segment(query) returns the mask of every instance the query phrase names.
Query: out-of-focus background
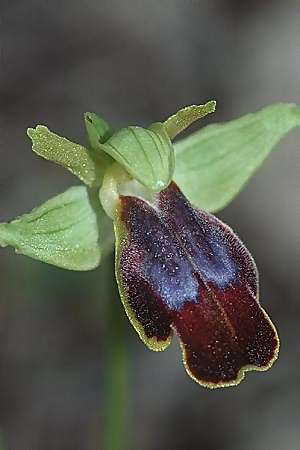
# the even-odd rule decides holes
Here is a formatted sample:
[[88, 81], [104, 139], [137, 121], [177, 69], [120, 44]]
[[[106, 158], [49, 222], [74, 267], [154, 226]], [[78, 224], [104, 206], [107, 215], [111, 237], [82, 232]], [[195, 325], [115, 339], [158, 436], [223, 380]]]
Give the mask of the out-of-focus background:
[[[246, 2], [237, 0], [85, 1], [0, 1], [0, 221], [6, 221], [32, 208], [78, 181], [64, 170], [35, 156], [25, 133], [27, 127], [41, 123], [74, 141], [85, 142], [82, 114], [86, 111], [97, 112], [117, 127], [129, 124], [145, 125], [163, 119], [183, 106], [215, 98], [218, 102], [217, 112], [203, 123], [228, 120], [274, 102], [300, 102], [300, 0], [250, 0]], [[120, 326], [124, 325], [129, 369], [127, 414], [127, 437], [129, 450], [192, 449], [225, 450], [300, 450], [300, 353], [300, 302], [299, 295], [300, 243], [299, 130], [287, 137], [233, 203], [218, 215], [236, 230], [253, 254], [260, 270], [261, 300], [278, 328], [282, 343], [279, 360], [268, 373], [249, 373], [245, 381], [236, 388], [210, 391], [200, 387], [185, 375], [176, 339], [167, 351], [157, 354], [147, 350], [129, 325], [123, 311], [119, 311]], [[105, 381], [110, 375], [105, 362], [117, 343], [108, 339], [106, 315], [109, 302], [118, 302], [112, 275], [112, 261], [91, 273], [72, 273], [15, 255], [11, 249], [0, 249], [0, 433], [5, 450], [98, 450], [103, 448], [101, 443], [107, 410], [105, 400]]]

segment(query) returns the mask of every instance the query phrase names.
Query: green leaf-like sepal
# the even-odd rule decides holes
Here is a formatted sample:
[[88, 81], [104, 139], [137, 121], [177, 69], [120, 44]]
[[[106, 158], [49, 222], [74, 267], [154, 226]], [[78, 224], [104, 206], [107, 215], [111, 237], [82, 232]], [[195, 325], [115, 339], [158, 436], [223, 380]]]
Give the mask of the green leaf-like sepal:
[[174, 179], [191, 202], [193, 204], [205, 210], [213, 212], [224, 208], [239, 192], [247, 181], [255, 172], [278, 142], [292, 129], [300, 125], [300, 108], [293, 104], [280, 103], [269, 106], [255, 113], [248, 114], [238, 119], [222, 124], [210, 125], [181, 140], [175, 144], [176, 165]]
[[72, 270], [91, 270], [99, 265], [104, 243], [103, 238], [109, 239], [109, 225], [111, 228], [111, 222], [103, 211], [98, 199], [98, 191], [89, 191], [83, 186], [69, 188], [63, 193], [52, 198], [28, 214], [24, 215], [9, 223], [0, 224], [0, 245], [5, 246], [9, 245], [15, 247], [17, 252], [56, 266]]
[[165, 188], [170, 182], [174, 171], [174, 149], [162, 123], [154, 123], [147, 129], [135, 126], [124, 128], [118, 131], [100, 147], [113, 158], [135, 179], [154, 192], [158, 192]]
[[101, 183], [104, 171], [106, 167], [102, 167], [102, 163], [101, 158], [98, 157], [96, 152], [90, 152], [83, 146], [72, 142], [67, 139], [56, 134], [50, 131], [46, 126], [38, 125], [35, 129], [30, 128], [26, 131], [32, 142], [32, 150], [41, 157], [54, 162], [64, 167], [76, 176], [88, 186], [99, 186]]
[[188, 127], [194, 122], [198, 120], [215, 111], [216, 101], [210, 101], [203, 105], [192, 105], [181, 109], [176, 113], [168, 118], [163, 124], [168, 136], [172, 139]]

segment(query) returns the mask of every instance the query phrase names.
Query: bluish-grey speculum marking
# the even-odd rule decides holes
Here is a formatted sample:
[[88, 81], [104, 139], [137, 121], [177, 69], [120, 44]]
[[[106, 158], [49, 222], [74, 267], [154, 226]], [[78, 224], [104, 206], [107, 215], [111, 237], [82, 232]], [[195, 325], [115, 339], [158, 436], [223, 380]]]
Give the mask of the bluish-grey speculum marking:
[[[236, 266], [222, 239], [222, 235], [215, 230], [211, 231], [208, 225], [195, 216], [191, 215], [190, 211], [185, 211], [182, 204], [174, 205], [174, 220], [171, 224], [163, 213], [158, 217], [156, 210], [144, 203], [140, 209], [135, 211], [135, 220], [141, 224], [133, 229], [135, 238], [147, 252], [147, 256], [143, 270], [144, 275], [147, 280], [151, 280], [151, 284], [170, 309], [177, 310], [181, 308], [185, 302], [201, 302], [199, 295], [199, 278], [194, 274], [198, 272], [205, 283], [214, 283], [218, 288], [223, 289], [234, 280], [236, 272]], [[190, 222], [187, 227], [187, 215]]]
[[[135, 240], [140, 243], [147, 253], [147, 257], [142, 270], [144, 275], [147, 280], [151, 280], [151, 284], [156, 292], [162, 297], [163, 301], [167, 303], [168, 307], [175, 310], [179, 308], [187, 301], [197, 302], [198, 290], [198, 283], [193, 274], [194, 270], [191, 264], [178, 244], [174, 235], [157, 215], [154, 209], [144, 203], [142, 208], [135, 210], [135, 218], [131, 217], [132, 222], [139, 222], [140, 226], [134, 227], [133, 230]], [[135, 199], [136, 203], [141, 200]]]
[[214, 227], [209, 221], [206, 216], [199, 214], [197, 210], [194, 210], [188, 202], [184, 201], [179, 193], [175, 192], [176, 193], [165, 202], [163, 197], [161, 204], [163, 211], [167, 212], [167, 221], [176, 234], [180, 244], [186, 251], [190, 258], [190, 260], [205, 282], [210, 282], [215, 284], [218, 288], [223, 289], [236, 278], [238, 269], [230, 248], [224, 238], [224, 225], [222, 224], [218, 227], [214, 219]]

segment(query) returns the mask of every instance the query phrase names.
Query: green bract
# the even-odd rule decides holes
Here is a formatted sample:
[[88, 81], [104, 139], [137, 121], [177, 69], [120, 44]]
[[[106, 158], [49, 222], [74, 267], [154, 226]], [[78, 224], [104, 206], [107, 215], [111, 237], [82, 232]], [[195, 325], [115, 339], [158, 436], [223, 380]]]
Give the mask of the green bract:
[[194, 205], [208, 211], [216, 211], [227, 205], [237, 194], [278, 142], [289, 130], [300, 125], [300, 109], [294, 104], [276, 104], [227, 123], [208, 126], [190, 136], [179, 141], [173, 147], [170, 140], [194, 121], [214, 111], [216, 102], [212, 101], [202, 105], [194, 105], [182, 109], [165, 121], [152, 124], [148, 129], [132, 126], [113, 132], [111, 127], [94, 113], [85, 113], [85, 124], [90, 145], [88, 149], [55, 134], [42, 125], [27, 130], [32, 141], [34, 153], [65, 167], [87, 185], [72, 188], [49, 200], [39, 207], [9, 223], [0, 224], [0, 246], [11, 245], [20, 253], [63, 268], [74, 270], [88, 270], [98, 266], [101, 257], [112, 245], [112, 223], [102, 208], [113, 218], [121, 194], [153, 199], [156, 193], [167, 187], [173, 178]]
[[13, 246], [18, 253], [67, 269], [76, 270], [89, 270], [98, 266], [101, 258], [101, 242], [100, 237], [102, 230], [106, 232], [107, 225], [105, 222], [109, 220], [101, 209], [96, 191], [88, 191], [84, 186], [70, 187], [63, 193], [49, 200], [39, 207], [9, 223], [0, 225], [0, 245], [4, 246], [9, 245]]
[[193, 204], [205, 210], [213, 212], [224, 208], [239, 192], [247, 181], [254, 173], [282, 137], [293, 128], [300, 125], [300, 109], [296, 105], [279, 103], [269, 106], [255, 113], [249, 114], [238, 119], [222, 124], [210, 125], [175, 144], [176, 165], [174, 178], [185, 194]]

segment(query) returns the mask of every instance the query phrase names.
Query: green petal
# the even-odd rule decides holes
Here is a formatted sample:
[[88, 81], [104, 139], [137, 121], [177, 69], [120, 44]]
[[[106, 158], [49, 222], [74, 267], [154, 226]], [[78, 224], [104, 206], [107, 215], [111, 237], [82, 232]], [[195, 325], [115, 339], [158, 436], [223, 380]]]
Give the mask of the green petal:
[[84, 147], [70, 141], [65, 138], [51, 132], [46, 126], [38, 125], [36, 129], [30, 128], [26, 131], [32, 142], [32, 150], [37, 154], [48, 160], [52, 161], [64, 167], [76, 176], [88, 186], [99, 186], [101, 183], [103, 172], [106, 167], [101, 168], [101, 161], [97, 161], [97, 155], [89, 151]]
[[0, 224], [0, 246], [9, 245], [15, 247], [17, 253], [23, 254], [47, 263], [70, 270], [89, 270], [99, 266], [103, 245], [100, 241], [99, 233], [106, 233], [109, 225], [112, 229], [111, 222], [104, 213], [98, 199], [98, 191], [89, 191], [83, 186], [69, 188], [63, 193], [52, 198], [28, 214], [24, 215], [9, 223]]
[[147, 129], [135, 126], [131, 126], [118, 131], [100, 147], [113, 158], [135, 179], [151, 190], [157, 192], [163, 189], [170, 183], [174, 170], [174, 152], [173, 147], [164, 127], [161, 123], [154, 123]]
[[194, 121], [198, 120], [215, 111], [216, 101], [210, 101], [203, 105], [193, 105], [183, 108], [173, 115], [168, 118], [163, 124], [168, 136], [172, 139], [178, 134], [191, 125]]
[[239, 192], [247, 181], [254, 173], [275, 146], [285, 134], [295, 127], [300, 126], [300, 108], [293, 104], [282, 104], [270, 105], [255, 113], [249, 114], [238, 119], [222, 124], [210, 125], [175, 144], [176, 165], [174, 178], [185, 194], [194, 205], [211, 212], [224, 208]]

